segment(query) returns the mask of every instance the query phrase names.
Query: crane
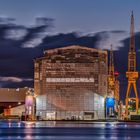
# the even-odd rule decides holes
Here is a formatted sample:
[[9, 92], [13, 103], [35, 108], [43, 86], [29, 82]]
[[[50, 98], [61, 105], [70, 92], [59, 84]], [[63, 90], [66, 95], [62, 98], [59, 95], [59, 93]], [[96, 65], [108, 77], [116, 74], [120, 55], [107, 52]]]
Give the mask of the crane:
[[110, 54], [110, 58], [109, 69], [108, 84], [108, 88], [109, 96], [113, 97], [116, 101], [119, 101], [119, 82], [117, 78], [118, 78], [119, 73], [117, 72], [115, 72], [114, 63], [114, 58], [112, 46], [111, 44]]
[[[139, 105], [138, 93], [136, 85], [136, 81], [138, 78], [138, 71], [136, 71], [136, 58], [135, 45], [134, 30], [134, 17], [133, 12], [132, 10], [131, 18], [130, 33], [130, 42], [128, 56], [128, 71], [126, 72], [126, 76], [128, 80], [128, 82], [126, 94], [126, 101], [125, 99], [126, 105], [126, 118], [128, 115], [129, 111], [128, 109], [129, 101], [134, 101], [136, 104], [136, 115], [138, 112], [138, 103]], [[134, 98], [130, 98], [131, 89], [133, 88], [134, 90], [135, 96]]]

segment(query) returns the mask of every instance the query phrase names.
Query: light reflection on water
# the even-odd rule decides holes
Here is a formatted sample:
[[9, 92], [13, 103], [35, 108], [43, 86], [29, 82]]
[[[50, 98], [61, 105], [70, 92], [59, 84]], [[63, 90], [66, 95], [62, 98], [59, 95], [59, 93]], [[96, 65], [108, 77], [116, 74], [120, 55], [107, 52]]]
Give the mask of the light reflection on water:
[[39, 136], [35, 136], [27, 137], [29, 136], [22, 137], [18, 137], [14, 136], [16, 137], [6, 137], [8, 138], [4, 137], [0, 137], [0, 140], [139, 140], [139, 138], [127, 137], [122, 137], [124, 138], [119, 137], [115, 137], [113, 136], [109, 138], [107, 138], [103, 136], [98, 137], [88, 136], [41, 136], [37, 137]]
[[59, 121], [58, 122], [54, 121], [48, 121], [32, 122], [28, 122], [12, 121], [0, 121], [0, 128], [22, 128], [20, 127], [25, 128], [32, 128], [36, 127], [34, 128], [43, 127], [51, 127], [49, 128], [58, 127], [80, 127], [78, 128], [84, 127], [101, 128], [108, 128], [112, 129], [121, 128], [136, 128], [140, 129], [140, 123], [135, 123], [127, 122], [129, 123], [119, 122], [69, 122], [71, 121], [67, 122]]
[[128, 139], [136, 140], [140, 139], [140, 123], [135, 123], [127, 122], [129, 123], [117, 122], [66, 122], [60, 121], [56, 122], [54, 121], [34, 122], [29, 122], [9, 121], [0, 121], [0, 140], [22, 140], [46, 140], [44, 139], [51, 140], [101, 140], [115, 140]]

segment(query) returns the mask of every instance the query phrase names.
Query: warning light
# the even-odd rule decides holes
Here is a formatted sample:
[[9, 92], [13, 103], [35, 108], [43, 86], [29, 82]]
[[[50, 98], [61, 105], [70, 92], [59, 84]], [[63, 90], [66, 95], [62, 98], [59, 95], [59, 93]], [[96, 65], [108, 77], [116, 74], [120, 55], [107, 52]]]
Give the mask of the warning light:
[[117, 78], [119, 76], [119, 72], [116, 71], [114, 74]]

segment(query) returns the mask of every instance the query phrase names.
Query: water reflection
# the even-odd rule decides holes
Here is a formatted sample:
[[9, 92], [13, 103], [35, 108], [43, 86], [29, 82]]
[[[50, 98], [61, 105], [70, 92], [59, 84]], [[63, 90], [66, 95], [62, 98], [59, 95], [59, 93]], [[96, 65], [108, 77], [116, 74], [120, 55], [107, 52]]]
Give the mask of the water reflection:
[[10, 139], [17, 140], [21, 139], [30, 140], [37, 140], [35, 139], [42, 140], [47, 139], [47, 140], [51, 139], [52, 140], [91, 140], [89, 139], [96, 140], [109, 140], [120, 139], [118, 140], [125, 139], [129, 139], [136, 140], [140, 138], [140, 123], [136, 123], [110, 122], [65, 122], [61, 121], [57, 122], [53, 121], [35, 122], [29, 122], [9, 121], [0, 121], [0, 140], [6, 140]]

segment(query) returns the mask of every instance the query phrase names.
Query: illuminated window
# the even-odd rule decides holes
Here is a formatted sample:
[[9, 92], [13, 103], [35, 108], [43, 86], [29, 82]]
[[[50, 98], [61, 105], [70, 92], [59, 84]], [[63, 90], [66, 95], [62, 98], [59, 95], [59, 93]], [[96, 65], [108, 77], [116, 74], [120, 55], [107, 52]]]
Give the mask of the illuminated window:
[[42, 80], [42, 72], [40, 72], [40, 80]]
[[39, 73], [35, 72], [35, 76], [34, 74], [35, 78], [39, 78]]
[[39, 64], [37, 63], [35, 63], [35, 67], [39, 67]]

